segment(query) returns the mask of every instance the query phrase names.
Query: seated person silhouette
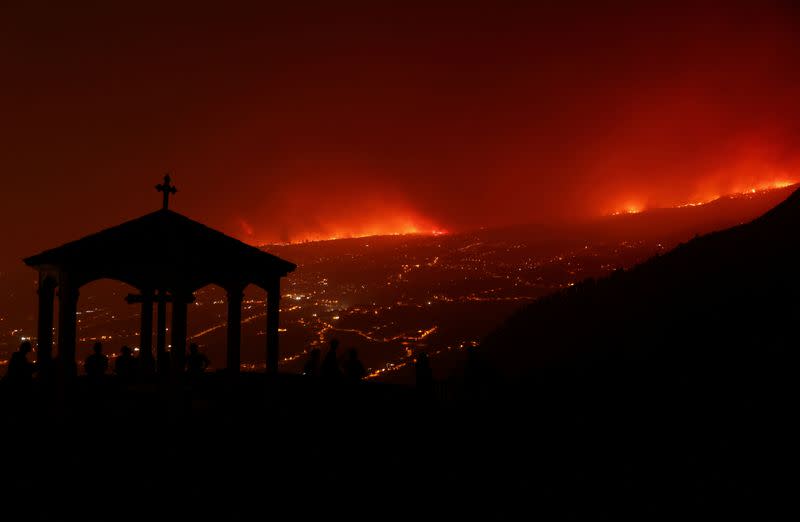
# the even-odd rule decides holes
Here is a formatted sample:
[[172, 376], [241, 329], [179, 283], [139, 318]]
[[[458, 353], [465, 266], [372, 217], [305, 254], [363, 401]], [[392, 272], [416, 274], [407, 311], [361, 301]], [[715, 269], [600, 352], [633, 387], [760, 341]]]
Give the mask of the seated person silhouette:
[[321, 365], [321, 374], [323, 378], [331, 380], [336, 380], [340, 379], [342, 375], [338, 359], [337, 351], [339, 343], [338, 339], [333, 338], [330, 342], [330, 347]]
[[100, 342], [96, 342], [93, 347], [93, 353], [87, 357], [84, 363], [84, 368], [87, 375], [91, 380], [96, 382], [102, 379], [108, 368], [108, 357], [102, 353], [102, 345]]
[[308, 376], [318, 376], [320, 372], [320, 363], [321, 353], [318, 348], [315, 348], [310, 351], [308, 361], [305, 363], [302, 374]]
[[11, 355], [9, 362], [5, 379], [10, 385], [18, 388], [30, 386], [32, 382], [32, 376], [35, 370], [35, 364], [29, 361], [26, 355], [32, 351], [32, 346], [30, 342], [26, 340], [21, 342], [19, 349]]
[[200, 375], [204, 373], [210, 362], [204, 353], [200, 352], [196, 343], [191, 343], [189, 349], [189, 353], [186, 360], [187, 368], [188, 375]]
[[347, 381], [353, 383], [361, 381], [366, 375], [366, 371], [362, 363], [358, 358], [357, 350], [355, 348], [351, 348], [348, 352], [348, 356], [344, 364], [344, 374]]
[[123, 383], [129, 383], [135, 378], [137, 360], [132, 356], [132, 350], [127, 346], [122, 346], [120, 354], [116, 359], [114, 365], [114, 371], [115, 373]]

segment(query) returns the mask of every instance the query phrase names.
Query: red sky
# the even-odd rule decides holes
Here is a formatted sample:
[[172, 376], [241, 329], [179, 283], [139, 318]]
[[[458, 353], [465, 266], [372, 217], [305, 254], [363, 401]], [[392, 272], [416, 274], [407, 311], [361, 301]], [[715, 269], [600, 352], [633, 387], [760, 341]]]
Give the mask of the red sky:
[[406, 229], [449, 229], [585, 217], [626, 207], [678, 204], [777, 180], [797, 180], [800, 138], [800, 12], [789, 2], [652, 3], [578, 2], [440, 2], [272, 2], [165, 5], [160, 2], [39, 2], [0, 4], [0, 140], [2, 268], [27, 255], [158, 208], [161, 200], [152, 188], [169, 169], [179, 189], [174, 209], [251, 242]]

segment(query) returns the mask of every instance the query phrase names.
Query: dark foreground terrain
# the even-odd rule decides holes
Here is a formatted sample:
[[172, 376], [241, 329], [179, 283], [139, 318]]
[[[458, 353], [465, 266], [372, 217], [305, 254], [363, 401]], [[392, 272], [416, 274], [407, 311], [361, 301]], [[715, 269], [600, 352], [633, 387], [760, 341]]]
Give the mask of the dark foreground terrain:
[[0, 391], [0, 432], [5, 453], [0, 470], [2, 503], [11, 520], [43, 519], [220, 520], [284, 518], [375, 519], [392, 518], [594, 520], [719, 519], [793, 520], [797, 437], [795, 428], [798, 327], [800, 190], [753, 222], [696, 238], [631, 269], [598, 280], [588, 279], [523, 307], [473, 349], [451, 353], [452, 376], [427, 388], [364, 381], [349, 385], [293, 375], [242, 374], [235, 381], [220, 373], [125, 385], [111, 379], [93, 385], [82, 378], [48, 388], [37, 385], [25, 390], [6, 382]]
[[65, 519], [140, 520], [219, 520], [287, 518], [385, 519], [399, 516], [456, 518], [609, 520], [745, 516], [757, 520], [785, 519], [780, 508], [792, 492], [794, 403], [788, 385], [796, 367], [776, 355], [775, 360], [733, 367], [695, 368], [677, 365], [650, 366], [632, 362], [551, 368], [515, 385], [500, 381], [481, 360], [469, 367], [464, 380], [438, 384], [428, 397], [414, 389], [371, 383], [342, 387], [291, 375], [272, 379], [256, 374], [244, 375], [234, 388], [216, 375], [180, 387], [151, 384], [122, 389], [113, 379], [96, 389], [79, 379], [70, 396], [54, 401], [34, 392], [20, 398], [4, 387], [0, 433], [3, 439], [1, 499], [9, 520]]

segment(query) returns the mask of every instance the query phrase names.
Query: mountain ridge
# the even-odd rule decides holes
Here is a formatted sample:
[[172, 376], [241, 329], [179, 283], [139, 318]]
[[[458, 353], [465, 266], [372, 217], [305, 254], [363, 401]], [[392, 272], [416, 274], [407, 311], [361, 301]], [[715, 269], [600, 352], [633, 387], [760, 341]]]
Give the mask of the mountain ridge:
[[793, 239], [800, 224], [800, 192], [798, 188], [777, 206], [748, 223], [698, 236], [625, 271], [619, 270], [606, 278], [585, 280], [573, 287], [554, 293], [520, 309], [482, 341], [481, 349], [494, 365], [509, 375], [518, 375], [535, 368], [612, 357], [646, 358], [648, 352], [660, 352], [660, 356], [681, 354], [693, 359], [726, 357], [720, 350], [723, 345], [744, 352], [756, 345], [785, 346], [794, 336], [790, 326], [792, 317], [798, 317], [800, 284], [790, 276], [800, 260], [800, 249]]

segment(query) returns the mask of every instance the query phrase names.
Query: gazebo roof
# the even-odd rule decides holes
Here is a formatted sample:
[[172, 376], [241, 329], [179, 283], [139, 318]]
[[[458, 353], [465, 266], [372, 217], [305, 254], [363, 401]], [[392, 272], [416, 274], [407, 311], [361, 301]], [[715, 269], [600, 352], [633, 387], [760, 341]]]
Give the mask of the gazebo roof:
[[108, 278], [122, 281], [141, 289], [162, 289], [170, 291], [193, 291], [209, 284], [216, 284], [224, 287], [251, 284], [266, 287], [269, 281], [286, 275], [295, 269], [296, 265], [233, 238], [165, 208], [138, 218], [24, 259], [26, 264], [37, 269], [69, 274], [81, 285], [97, 279]]

